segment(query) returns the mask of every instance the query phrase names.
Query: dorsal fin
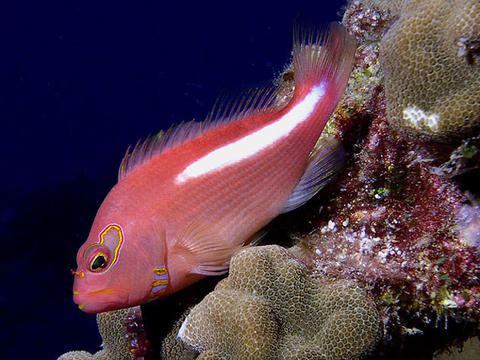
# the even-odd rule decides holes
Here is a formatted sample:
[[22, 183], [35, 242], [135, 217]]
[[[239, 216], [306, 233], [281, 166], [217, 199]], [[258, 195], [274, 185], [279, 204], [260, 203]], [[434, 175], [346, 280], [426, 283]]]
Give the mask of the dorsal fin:
[[212, 109], [205, 119], [206, 124], [210, 124], [209, 128], [217, 126], [217, 125], [238, 120], [259, 112], [270, 111], [276, 108], [275, 103], [277, 99], [278, 88], [275, 86], [264, 87], [246, 91], [234, 97], [228, 96], [219, 96]]
[[172, 126], [166, 131], [161, 131], [157, 134], [148, 138], [144, 142], [139, 141], [131, 151], [129, 146], [124, 157], [121, 162], [118, 175], [118, 179], [119, 181], [135, 168], [143, 164], [158, 154], [163, 152], [167, 149], [171, 148], [197, 136], [203, 132], [202, 123], [193, 121], [182, 123], [176, 126]]
[[214, 107], [203, 122], [198, 122], [192, 121], [172, 126], [166, 131], [161, 131], [157, 134], [148, 138], [144, 142], [139, 141], [131, 151], [130, 146], [121, 162], [118, 174], [118, 182], [130, 172], [139, 166], [147, 162], [155, 156], [196, 137], [211, 129], [224, 124], [240, 120], [248, 116], [254, 115], [257, 113], [276, 110], [277, 91], [277, 87], [267, 87], [248, 91], [233, 98], [219, 97], [215, 103]]

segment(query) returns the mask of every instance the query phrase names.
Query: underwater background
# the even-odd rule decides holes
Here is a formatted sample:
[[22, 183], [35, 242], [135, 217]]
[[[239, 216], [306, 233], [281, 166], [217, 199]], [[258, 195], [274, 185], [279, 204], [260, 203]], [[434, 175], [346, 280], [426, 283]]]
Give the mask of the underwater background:
[[3, 149], [0, 194], [0, 233], [2, 244], [0, 283], [1, 359], [55, 359], [66, 351], [80, 348], [95, 353], [101, 342], [94, 316], [83, 313], [73, 303], [71, 269], [75, 268], [76, 251], [84, 241], [99, 205], [116, 180], [118, 167], [127, 147], [146, 137], [181, 121], [202, 120], [208, 113], [218, 95], [226, 92], [234, 94], [246, 89], [267, 84], [280, 73], [290, 59], [293, 20], [321, 25], [340, 19], [342, 1], [297, 1], [293, 2], [257, 1], [209, 1], [183, 2], [147, 1], [35, 1], [19, 0], [0, 2], [0, 101], [1, 143]]

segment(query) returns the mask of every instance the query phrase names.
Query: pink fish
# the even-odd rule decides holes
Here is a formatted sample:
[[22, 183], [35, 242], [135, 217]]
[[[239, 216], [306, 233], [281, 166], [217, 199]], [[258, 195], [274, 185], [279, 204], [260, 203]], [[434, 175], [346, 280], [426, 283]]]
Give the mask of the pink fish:
[[263, 227], [278, 215], [302, 205], [318, 191], [339, 167], [338, 152], [332, 144], [314, 148], [316, 143], [345, 88], [351, 71], [356, 46], [354, 41], [340, 25], [333, 25], [322, 45], [319, 34], [313, 33], [296, 36], [293, 52], [295, 90], [292, 99], [284, 106], [278, 106], [278, 94], [274, 91], [258, 91], [227, 109], [222, 109], [204, 123], [191, 122], [176, 127], [139, 145], [123, 159], [119, 172], [119, 181], [108, 194], [98, 211], [87, 240], [78, 251], [74, 285], [74, 300], [85, 312], [96, 313], [140, 304], [174, 293], [206, 276], [222, 274], [228, 270], [229, 260], [235, 251], [256, 241]]

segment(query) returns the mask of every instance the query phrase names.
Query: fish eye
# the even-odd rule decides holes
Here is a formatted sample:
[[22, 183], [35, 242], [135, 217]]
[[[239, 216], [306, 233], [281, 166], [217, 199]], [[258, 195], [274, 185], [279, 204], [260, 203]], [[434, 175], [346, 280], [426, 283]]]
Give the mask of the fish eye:
[[89, 265], [89, 269], [94, 272], [98, 272], [106, 266], [108, 262], [108, 256], [102, 251], [98, 251], [91, 259]]

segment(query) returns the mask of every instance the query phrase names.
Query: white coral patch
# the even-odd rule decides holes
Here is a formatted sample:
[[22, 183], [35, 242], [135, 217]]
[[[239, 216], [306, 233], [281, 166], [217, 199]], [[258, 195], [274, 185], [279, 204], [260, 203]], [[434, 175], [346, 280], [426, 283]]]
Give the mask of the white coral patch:
[[429, 128], [431, 131], [435, 132], [439, 130], [440, 115], [435, 113], [431, 113], [429, 114], [414, 105], [415, 106], [404, 108], [403, 111], [403, 119], [407, 122], [411, 124], [416, 128], [420, 128], [425, 127]]
[[180, 339], [185, 342], [189, 340], [187, 336], [186, 335], [186, 319], [185, 319], [181, 326], [177, 335], [177, 339]]

